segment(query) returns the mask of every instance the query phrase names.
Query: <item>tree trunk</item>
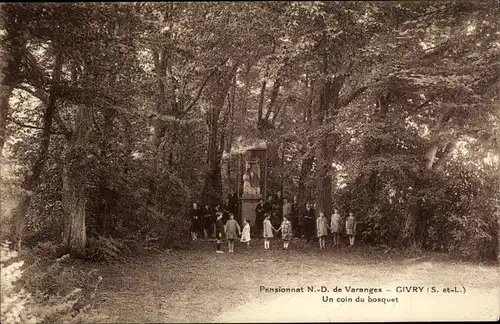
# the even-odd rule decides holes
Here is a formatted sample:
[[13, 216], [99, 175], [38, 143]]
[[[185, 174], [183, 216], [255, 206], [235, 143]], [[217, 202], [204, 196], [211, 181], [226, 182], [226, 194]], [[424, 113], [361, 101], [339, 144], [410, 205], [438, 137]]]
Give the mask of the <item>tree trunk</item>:
[[305, 204], [307, 200], [306, 184], [306, 180], [312, 168], [313, 163], [314, 159], [311, 155], [303, 158], [300, 170], [298, 187], [297, 200], [299, 207], [299, 211], [302, 213], [305, 207]]
[[153, 176], [150, 180], [149, 185], [152, 197], [156, 197], [157, 193], [157, 182], [159, 171], [159, 164], [161, 151], [161, 146], [162, 140], [165, 134], [165, 121], [161, 119], [165, 114], [165, 84], [164, 82], [166, 74], [166, 50], [164, 49], [153, 53], [157, 82], [157, 90], [155, 106], [155, 117], [153, 137], [154, 156], [152, 166], [152, 174]]
[[[55, 92], [54, 86], [49, 90], [49, 95], [45, 104], [45, 109], [44, 113], [40, 146], [36, 159], [29, 172], [26, 176], [21, 186], [21, 196], [16, 206], [12, 209], [11, 219], [13, 220], [11, 228], [11, 239], [19, 250], [22, 243], [22, 233], [25, 221], [26, 214], [29, 208], [32, 195], [38, 186], [42, 172], [48, 157], [50, 142], [50, 138], [57, 98]], [[62, 55], [58, 54], [55, 60], [55, 64], [52, 75], [52, 80], [56, 87], [60, 80], [62, 64]]]
[[[228, 139], [226, 142], [226, 150], [229, 157], [230, 155], [234, 138], [235, 111], [235, 101], [237, 85], [236, 84], [236, 74], [232, 81], [232, 86], [231, 97], [228, 102], [230, 111], [230, 115], [229, 134]], [[235, 188], [235, 192], [238, 192], [238, 189], [236, 189], [238, 179], [237, 181], [233, 181], [232, 176], [231, 164], [232, 159], [228, 157], [227, 162], [227, 175], [228, 187], [231, 189]]]
[[85, 180], [87, 172], [85, 168], [86, 164], [87, 148], [90, 131], [91, 115], [90, 108], [82, 105], [77, 107], [75, 122], [75, 130], [67, 149], [63, 174], [63, 209], [66, 215], [66, 220], [64, 238], [64, 243], [68, 252], [73, 256], [80, 257], [84, 255], [87, 241], [86, 230], [86, 185]]
[[[305, 204], [307, 200], [307, 195], [306, 180], [313, 166], [314, 158], [311, 154], [308, 154], [304, 156], [303, 155], [300, 170], [298, 188], [297, 196], [297, 200], [299, 207], [299, 213], [302, 214], [305, 209]], [[313, 85], [308, 82], [309, 94], [304, 104], [303, 119], [303, 123], [306, 124], [309, 131], [312, 127], [312, 113], [315, 93]]]
[[[378, 110], [374, 117], [374, 122], [385, 122], [389, 107], [389, 100], [390, 94], [387, 92], [383, 92], [385, 93], [378, 94], [376, 99], [376, 103]], [[378, 170], [372, 170], [368, 179], [368, 198], [369, 206], [375, 206], [377, 199], [377, 192], [379, 188], [378, 174]], [[380, 138], [376, 138], [372, 144], [367, 150], [371, 156], [378, 155], [382, 153], [382, 144]]]
[[271, 92], [270, 97], [270, 102], [267, 109], [265, 119], [266, 122], [269, 122], [269, 118], [271, 113], [273, 113], [273, 120], [276, 120], [277, 111], [275, 109], [280, 87], [281, 87], [281, 80], [277, 79], [274, 82]]
[[[25, 40], [22, 34], [24, 22], [16, 16], [16, 10], [15, 6], [0, 6], [0, 15], [4, 18], [2, 26], [6, 32], [5, 36], [0, 40], [0, 54], [2, 58], [0, 61], [0, 145], [0, 157], [3, 153], [3, 149], [6, 139], [6, 119], [8, 115], [9, 101], [11, 95], [14, 87], [21, 79], [20, 72], [19, 74], [25, 44]], [[10, 11], [11, 7], [14, 10]]]
[[9, 107], [9, 100], [13, 90], [13, 88], [7, 85], [1, 85], [0, 92], [0, 157], [3, 156], [3, 149], [6, 139], [6, 121], [8, 113]]
[[[417, 198], [413, 207], [407, 215], [403, 232], [402, 237], [404, 246], [409, 247], [413, 246], [419, 249], [423, 247], [425, 241], [429, 218], [425, 216], [429, 216], [425, 212], [422, 199], [421, 198]], [[422, 189], [417, 187], [416, 190], [420, 190]], [[419, 184], [416, 185], [420, 185], [420, 180]]]
[[258, 108], [258, 117], [257, 121], [259, 125], [262, 120], [263, 118], [263, 109], [264, 105], [265, 93], [267, 83], [265, 79], [262, 83], [260, 92]]
[[[323, 211], [327, 218], [331, 213], [332, 179], [330, 172], [331, 168], [331, 151], [332, 139], [330, 134], [321, 134], [315, 152], [317, 193], [316, 202], [316, 207], [317, 211]], [[321, 128], [332, 102], [336, 103], [338, 99], [338, 95], [341, 86], [338, 81], [321, 80], [316, 88], [319, 90], [314, 107], [315, 116], [313, 123], [316, 129]]]
[[235, 65], [231, 71], [220, 71], [214, 81], [212, 87], [211, 108], [207, 119], [207, 123], [209, 130], [209, 137], [207, 151], [207, 172], [205, 176], [204, 184], [202, 192], [202, 197], [210, 204], [217, 204], [222, 202], [222, 188], [221, 161], [224, 144], [224, 129], [219, 134], [220, 124], [219, 118], [224, 106], [230, 87], [233, 74], [236, 69]]
[[[457, 145], [456, 141], [444, 144], [444, 148], [442, 153], [438, 155], [440, 145], [439, 138], [439, 133], [442, 127], [452, 116], [451, 110], [446, 110], [437, 119], [434, 129], [435, 133], [427, 150], [424, 154], [427, 161], [425, 165], [420, 170], [414, 185], [414, 193], [418, 198], [419, 193], [426, 189], [426, 177], [432, 177], [434, 172], [441, 171], [446, 161], [452, 154]], [[402, 240], [402, 244], [406, 246], [415, 246], [420, 249], [424, 246], [427, 235], [427, 230], [430, 225], [432, 215], [427, 208], [423, 207], [425, 202], [421, 199], [417, 198], [414, 210], [407, 214], [405, 224], [401, 232], [400, 236]]]
[[327, 136], [321, 140], [319, 147], [316, 150], [316, 177], [317, 187], [316, 210], [324, 212], [327, 217], [331, 214], [331, 207], [332, 185], [332, 178], [330, 174], [330, 162], [329, 141]]
[[211, 124], [209, 138], [207, 152], [207, 165], [208, 169], [205, 177], [204, 186], [202, 192], [202, 197], [206, 200], [205, 203], [210, 204], [217, 204], [222, 202], [222, 190], [217, 190], [222, 187], [222, 185], [218, 185], [221, 180], [220, 160], [218, 157], [218, 115], [216, 112], [216, 108], [211, 110], [210, 123]]

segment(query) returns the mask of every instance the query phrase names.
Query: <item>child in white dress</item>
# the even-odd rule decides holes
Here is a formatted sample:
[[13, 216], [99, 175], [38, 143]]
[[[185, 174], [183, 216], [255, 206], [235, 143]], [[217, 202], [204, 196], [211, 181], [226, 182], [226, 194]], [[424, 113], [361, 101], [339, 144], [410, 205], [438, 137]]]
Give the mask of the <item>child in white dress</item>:
[[317, 219], [317, 235], [319, 243], [320, 249], [325, 249], [325, 245], [326, 237], [328, 234], [328, 227], [326, 217], [325, 219], [324, 214], [321, 210]]
[[247, 219], [244, 222], [244, 226], [242, 232], [240, 241], [244, 243], [247, 243], [247, 246], [250, 246], [251, 237], [250, 236], [250, 225]]
[[264, 246], [265, 250], [269, 250], [270, 248], [270, 238], [274, 237], [273, 236], [273, 229], [274, 231], [276, 230], [272, 225], [270, 220], [270, 216], [267, 212], [265, 215], [265, 219], [263, 222], [263, 228]]

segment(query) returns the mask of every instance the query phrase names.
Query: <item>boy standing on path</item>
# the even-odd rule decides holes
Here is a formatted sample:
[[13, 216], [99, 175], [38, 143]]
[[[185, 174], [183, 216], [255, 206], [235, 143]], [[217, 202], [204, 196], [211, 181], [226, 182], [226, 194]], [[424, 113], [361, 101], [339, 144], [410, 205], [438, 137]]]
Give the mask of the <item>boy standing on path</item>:
[[229, 215], [229, 219], [226, 223], [226, 236], [228, 240], [228, 249], [230, 253], [234, 253], [234, 240], [240, 235], [241, 231], [240, 225], [234, 220], [234, 215], [235, 214], [231, 213]]

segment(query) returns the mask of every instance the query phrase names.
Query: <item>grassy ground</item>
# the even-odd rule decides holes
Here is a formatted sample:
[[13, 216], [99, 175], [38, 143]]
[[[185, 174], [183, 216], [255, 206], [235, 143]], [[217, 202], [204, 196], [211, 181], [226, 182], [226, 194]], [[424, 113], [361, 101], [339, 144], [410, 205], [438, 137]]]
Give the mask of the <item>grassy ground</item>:
[[[388, 316], [392, 319], [416, 319], [425, 320], [427, 316], [450, 319], [477, 315], [498, 314], [498, 273], [496, 267], [451, 261], [443, 255], [431, 254], [412, 257], [360, 248], [349, 250], [344, 248], [319, 250], [316, 245], [305, 246], [301, 241], [293, 241], [289, 251], [280, 250], [280, 241], [272, 241], [272, 251], [263, 251], [262, 241], [252, 241], [253, 245], [249, 248], [237, 242], [234, 254], [215, 254], [213, 242], [196, 242], [190, 250], [167, 252], [152, 256], [137, 258], [125, 264], [115, 265], [96, 265], [104, 279], [97, 296], [95, 307], [88, 316], [87, 322], [166, 322], [287, 321], [371, 320]], [[294, 293], [274, 294], [259, 292], [260, 285], [270, 287], [301, 287], [326, 285], [329, 289], [335, 286], [343, 287], [351, 285], [359, 288], [382, 287], [384, 292], [380, 294], [358, 293]], [[364, 304], [362, 308], [353, 303], [322, 303], [322, 295], [333, 297], [399, 297], [399, 303], [377, 304]], [[466, 287], [466, 294], [395, 293], [397, 285], [414, 285], [444, 287]], [[445, 309], [445, 305], [456, 307], [462, 303], [475, 311], [464, 313]]]

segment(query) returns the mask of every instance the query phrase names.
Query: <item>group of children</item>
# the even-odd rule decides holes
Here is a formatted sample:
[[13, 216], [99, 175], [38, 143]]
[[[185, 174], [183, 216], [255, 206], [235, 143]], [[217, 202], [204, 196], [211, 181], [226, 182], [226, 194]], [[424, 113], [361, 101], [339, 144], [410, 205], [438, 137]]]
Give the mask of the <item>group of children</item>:
[[[222, 221], [222, 214], [217, 214], [216, 225], [216, 253], [225, 253], [220, 249], [224, 234], [228, 242], [228, 249], [229, 253], [234, 253], [234, 242], [239, 236], [241, 242], [245, 243], [250, 246], [251, 237], [250, 234], [250, 224], [248, 220], [244, 221], [243, 230], [235, 219], [234, 221], [234, 214], [230, 213], [229, 218], [225, 224]], [[326, 238], [330, 230], [333, 236], [333, 245], [337, 247], [340, 243], [340, 234], [341, 230], [340, 221], [340, 215], [337, 209], [335, 209], [329, 225], [323, 212], [320, 212], [316, 222], [316, 230], [320, 249], [326, 249]], [[270, 218], [270, 214], [266, 213], [265, 218], [262, 225], [264, 242], [264, 250], [270, 250], [270, 241], [274, 236], [273, 232], [281, 232], [281, 237], [283, 241], [283, 249], [287, 250], [293, 235], [291, 222], [289, 221], [287, 216], [283, 216], [283, 220], [277, 230], [272, 224]], [[356, 221], [351, 211], [345, 222], [345, 227], [346, 233], [349, 239], [349, 246], [353, 246], [355, 237], [356, 227]]]

